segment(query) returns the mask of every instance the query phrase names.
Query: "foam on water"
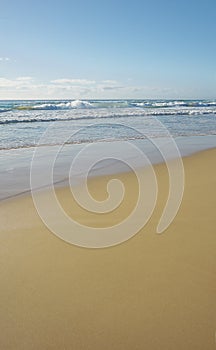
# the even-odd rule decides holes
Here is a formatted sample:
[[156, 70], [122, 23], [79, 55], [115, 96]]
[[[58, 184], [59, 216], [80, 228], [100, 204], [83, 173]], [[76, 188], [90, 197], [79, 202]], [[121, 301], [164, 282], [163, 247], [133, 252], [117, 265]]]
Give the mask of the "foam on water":
[[184, 107], [193, 108], [212, 107], [216, 107], [216, 100], [93, 100], [89, 101], [83, 100], [66, 100], [64, 101], [54, 100], [52, 101], [0, 101], [0, 111], [2, 112], [12, 110], [20, 110], [24, 111], [31, 110], [61, 110], [98, 108], [136, 108], [134, 107], [146, 109], [147, 108], [169, 108]]
[[[165, 125], [173, 136], [210, 135], [216, 134], [216, 100], [88, 100], [65, 100], [59, 101], [0, 101], [0, 149], [5, 149], [34, 146], [50, 123], [56, 122], [56, 130], [52, 140], [48, 139], [46, 144], [58, 144], [58, 138], [69, 128], [73, 132], [81, 128], [86, 128], [90, 123], [96, 126], [99, 124], [124, 124], [136, 129], [141, 130], [145, 127], [145, 132], [153, 137], [161, 137], [160, 132], [153, 127], [151, 123], [151, 118], [157, 118]], [[98, 129], [92, 128], [85, 132], [81, 139], [77, 138], [74, 142], [78, 143], [87, 142], [92, 142], [100, 140], [112, 140], [126, 139], [134, 135], [125, 135], [123, 128], [119, 128], [117, 132], [111, 128], [106, 128], [102, 126]]]
[[[63, 100], [61, 101], [0, 101], [0, 180], [1, 184], [0, 199], [9, 197], [29, 190], [30, 186], [29, 180], [31, 159], [42, 135], [51, 127], [52, 132], [48, 134], [40, 146], [43, 150], [37, 174], [42, 174], [50, 155], [57, 150], [63, 138], [64, 145], [55, 168], [55, 182], [60, 182], [65, 179], [69, 171], [72, 159], [82, 147], [89, 143], [99, 143], [98, 152], [105, 148], [113, 147], [124, 153], [123, 140], [129, 140], [141, 147], [153, 163], [162, 160], [157, 150], [152, 150], [150, 139], [154, 138], [166, 140], [167, 133], [160, 126], [159, 120], [175, 139], [183, 156], [199, 150], [211, 147], [216, 147], [216, 111], [216, 100], [89, 100]], [[116, 163], [110, 164], [97, 169], [97, 174], [122, 171], [121, 167], [117, 167]], [[80, 179], [81, 168], [79, 174], [73, 174], [75, 179]], [[65, 140], [65, 136], [69, 132], [70, 137]], [[83, 158], [83, 169], [86, 162]]]
[[93, 108], [93, 106], [90, 102], [84, 101], [77, 100], [69, 102], [51, 103], [44, 103], [31, 106], [28, 107], [22, 106], [17, 107], [17, 109], [21, 109], [40, 110], [55, 110], [74, 109], [89, 108]]

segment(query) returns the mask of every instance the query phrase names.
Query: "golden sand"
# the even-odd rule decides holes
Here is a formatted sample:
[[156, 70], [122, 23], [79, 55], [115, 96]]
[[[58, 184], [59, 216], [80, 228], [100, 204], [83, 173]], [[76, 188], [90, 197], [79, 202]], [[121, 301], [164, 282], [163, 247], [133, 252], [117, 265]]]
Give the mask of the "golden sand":
[[[104, 350], [175, 350], [212, 350], [216, 348], [215, 338], [216, 326], [216, 207], [216, 150], [209, 150], [184, 159], [186, 180], [184, 197], [178, 214], [173, 222], [161, 236], [156, 234], [156, 228], [167, 198], [168, 190], [168, 178], [165, 164], [155, 166], [159, 183], [159, 196], [157, 206], [148, 224], [136, 235], [126, 242], [117, 246], [104, 249], [86, 249], [67, 244], [48, 231], [37, 214], [30, 196], [20, 198], [1, 203], [0, 262], [0, 349], [27, 350], [33, 349]], [[93, 226], [109, 226], [122, 220], [131, 212], [138, 192], [136, 180], [132, 174], [123, 174], [118, 176], [124, 180], [126, 188], [125, 200], [115, 213], [100, 215], [86, 213], [72, 202], [68, 189], [58, 189], [57, 194], [65, 210], [80, 222]], [[104, 199], [107, 177], [90, 180], [90, 188], [96, 199]]]

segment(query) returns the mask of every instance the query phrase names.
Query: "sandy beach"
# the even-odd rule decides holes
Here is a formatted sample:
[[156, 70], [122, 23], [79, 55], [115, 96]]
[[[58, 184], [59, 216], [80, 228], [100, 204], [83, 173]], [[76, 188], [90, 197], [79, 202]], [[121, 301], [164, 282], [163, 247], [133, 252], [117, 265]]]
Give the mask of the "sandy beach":
[[[144, 350], [174, 350], [215, 350], [216, 314], [216, 218], [215, 214], [216, 202], [215, 190], [216, 186], [216, 148], [198, 153], [183, 159], [185, 170], [185, 191], [182, 203], [176, 218], [165, 232], [161, 235], [156, 234], [156, 228], [167, 198], [168, 190], [168, 176], [165, 164], [154, 166], [158, 178], [159, 194], [157, 205], [151, 218], [146, 226], [130, 240], [114, 247], [102, 249], [85, 249], [68, 244], [51, 233], [42, 222], [35, 209], [31, 196], [25, 196], [0, 203], [1, 226], [0, 237], [0, 349], [9, 350], [51, 349], [84, 350]], [[131, 211], [137, 198], [138, 190], [135, 176], [130, 173], [117, 175], [126, 185], [126, 195], [122, 204], [115, 212], [100, 215], [85, 212], [71, 200], [71, 196], [68, 188], [57, 188], [57, 195], [67, 213], [80, 222], [93, 227], [108, 227], [124, 219]], [[106, 185], [109, 175], [90, 180], [89, 187], [96, 199], [104, 199]]]

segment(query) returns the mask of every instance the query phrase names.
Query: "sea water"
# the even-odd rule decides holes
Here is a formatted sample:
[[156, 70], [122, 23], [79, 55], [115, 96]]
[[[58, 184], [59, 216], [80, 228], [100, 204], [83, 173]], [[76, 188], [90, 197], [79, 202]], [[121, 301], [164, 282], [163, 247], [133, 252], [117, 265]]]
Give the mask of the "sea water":
[[[216, 100], [91, 100], [85, 101], [77, 100], [33, 101], [0, 101], [0, 180], [1, 186], [0, 199], [29, 190], [30, 186], [29, 182], [31, 162], [36, 146], [44, 147], [38, 168], [42, 171], [53, 152], [57, 152], [54, 178], [56, 182], [60, 182], [67, 178], [72, 161], [82, 148], [92, 144], [97, 145], [98, 154], [102, 153], [103, 149], [118, 150], [119, 154], [124, 153], [124, 141], [131, 141], [138, 147], [143, 150], [153, 163], [163, 160], [160, 154], [152, 144], [151, 140], [167, 140], [173, 138], [178, 145], [181, 155], [186, 155], [197, 151], [216, 146]], [[109, 159], [95, 166], [94, 170], [97, 174], [121, 171], [124, 167]], [[85, 166], [86, 154], [82, 160], [80, 170], [72, 175], [74, 179], [80, 178]], [[91, 148], [87, 156], [91, 157]], [[132, 153], [127, 157], [133, 157]]]

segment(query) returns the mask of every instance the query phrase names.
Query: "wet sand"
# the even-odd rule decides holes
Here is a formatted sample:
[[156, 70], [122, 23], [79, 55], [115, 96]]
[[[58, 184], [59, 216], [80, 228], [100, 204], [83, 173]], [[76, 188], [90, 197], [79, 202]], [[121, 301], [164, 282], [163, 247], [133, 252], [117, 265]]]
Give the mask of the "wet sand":
[[[176, 218], [165, 232], [161, 235], [156, 234], [156, 228], [167, 198], [168, 190], [168, 176], [165, 164], [155, 165], [159, 187], [159, 195], [156, 208], [147, 225], [131, 239], [117, 246], [103, 249], [85, 249], [68, 244], [54, 235], [44, 226], [35, 209], [31, 197], [27, 196], [1, 202], [0, 207], [1, 222], [0, 241], [0, 349], [58, 349], [91, 350], [102, 349], [131, 350], [192, 349], [209, 350], [215, 349], [216, 313], [216, 219], [215, 211], [216, 205], [216, 150], [212, 149], [183, 159], [186, 179], [184, 197]], [[57, 189], [57, 195], [67, 213], [80, 222], [93, 227], [111, 226], [125, 218], [132, 210], [138, 194], [137, 182], [134, 174], [127, 173], [118, 175], [126, 185], [126, 196], [121, 206], [114, 212], [107, 214], [90, 214], [75, 205], [67, 188]], [[96, 199], [104, 199], [106, 195], [105, 189], [109, 175], [90, 180], [89, 187]]]

